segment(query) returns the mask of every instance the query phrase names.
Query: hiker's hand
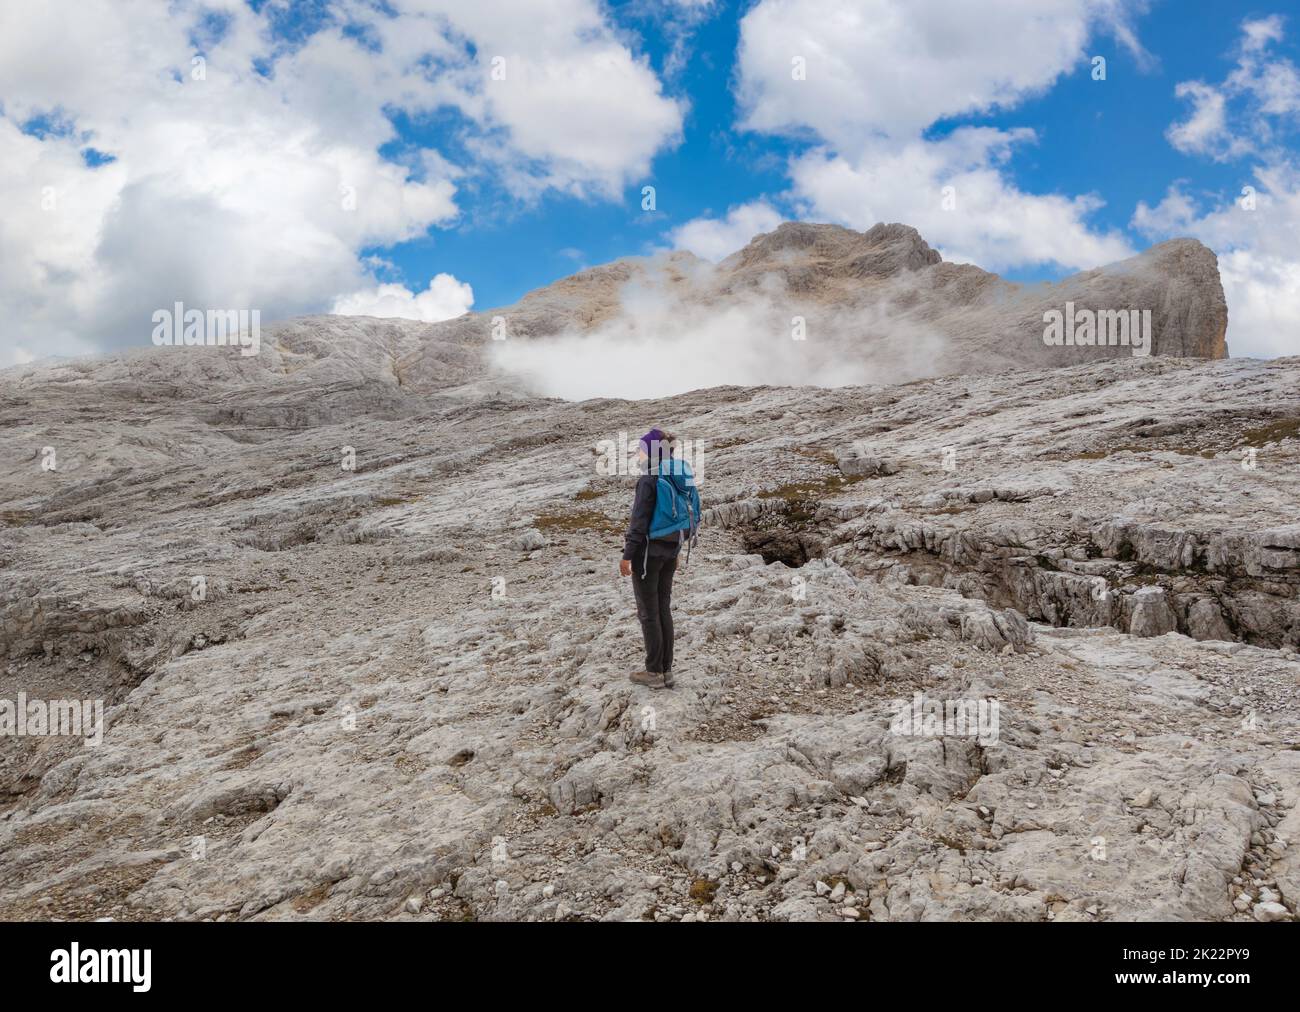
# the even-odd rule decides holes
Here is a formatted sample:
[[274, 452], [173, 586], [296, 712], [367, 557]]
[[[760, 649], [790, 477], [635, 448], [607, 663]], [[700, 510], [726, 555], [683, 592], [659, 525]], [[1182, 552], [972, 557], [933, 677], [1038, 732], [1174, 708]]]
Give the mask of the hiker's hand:
[[620, 560], [620, 575], [626, 577], [632, 575], [631, 560]]

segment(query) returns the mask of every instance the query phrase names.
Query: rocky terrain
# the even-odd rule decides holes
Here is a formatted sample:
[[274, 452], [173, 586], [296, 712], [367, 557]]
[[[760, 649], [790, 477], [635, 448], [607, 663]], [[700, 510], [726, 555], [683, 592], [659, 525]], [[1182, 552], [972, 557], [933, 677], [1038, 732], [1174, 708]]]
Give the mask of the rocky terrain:
[[[0, 699], [104, 699], [102, 744], [65, 737], [0, 738], [0, 918], [157, 919], [1144, 920], [1294, 921], [1300, 886], [1300, 361], [1226, 360], [1220, 333], [1207, 358], [1104, 356], [1083, 364], [849, 387], [719, 387], [652, 401], [541, 399], [489, 371], [478, 344], [447, 335], [477, 324], [314, 318], [279, 327], [256, 358], [229, 349], [173, 348], [0, 372]], [[633, 477], [609, 472], [608, 446], [654, 423], [687, 438], [708, 512], [700, 544], [677, 579], [677, 687], [657, 692], [627, 682], [642, 653], [630, 586], [616, 574]], [[900, 713], [957, 703], [997, 718], [974, 729], [900, 720]]]
[[[1291, 918], [1300, 889], [1299, 814], [1300, 542], [1300, 362], [1122, 360], [1060, 370], [844, 390], [723, 388], [651, 403], [428, 397], [423, 412], [392, 418], [380, 382], [284, 398], [275, 418], [245, 416], [238, 373], [220, 353], [186, 351], [213, 380], [187, 397], [147, 379], [158, 355], [116, 365], [117, 379], [60, 367], [5, 376], [0, 697], [106, 698], [108, 727], [98, 748], [59, 738], [3, 740], [3, 917], [352, 918]], [[653, 693], [625, 681], [640, 653], [629, 586], [615, 574], [630, 479], [599, 474], [597, 443], [660, 421], [699, 441], [710, 526], [679, 584], [678, 688]], [[919, 691], [928, 699], [998, 699], [998, 741], [892, 733], [891, 714]], [[318, 417], [347, 396], [362, 406], [346, 423]], [[56, 470], [40, 470], [43, 447], [59, 450]]]

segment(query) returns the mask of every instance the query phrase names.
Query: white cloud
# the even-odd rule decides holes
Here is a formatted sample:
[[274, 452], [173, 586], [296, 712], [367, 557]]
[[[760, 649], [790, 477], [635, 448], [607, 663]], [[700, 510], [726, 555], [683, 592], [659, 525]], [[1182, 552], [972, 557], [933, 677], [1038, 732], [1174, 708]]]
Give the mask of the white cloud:
[[1174, 91], [1178, 98], [1189, 99], [1194, 107], [1187, 120], [1171, 125], [1166, 132], [1166, 137], [1172, 146], [1185, 153], [1206, 152], [1222, 143], [1227, 136], [1226, 97], [1217, 89], [1199, 81], [1179, 83]]
[[989, 128], [961, 128], [940, 141], [884, 145], [866, 152], [857, 163], [822, 148], [798, 158], [791, 167], [795, 195], [808, 205], [807, 217], [838, 222], [862, 230], [879, 221], [900, 221], [914, 226], [950, 261], [972, 262], [997, 272], [1020, 265], [1053, 263], [1069, 269], [1088, 268], [1127, 257], [1134, 252], [1125, 238], [1115, 233], [1097, 234], [1086, 226], [1085, 218], [1102, 204], [1095, 196], [1034, 195], [1021, 191], [1007, 178], [1002, 167], [1016, 145], [1034, 141], [1032, 130], [1002, 131]]
[[[791, 161], [792, 191], [785, 197], [801, 208], [802, 216], [866, 229], [877, 221], [901, 221], [915, 226], [951, 260], [974, 262], [993, 270], [1052, 263], [1069, 268], [1091, 267], [1130, 255], [1132, 249], [1120, 234], [1095, 232], [1086, 221], [1103, 203], [1094, 195], [1027, 194], [1012, 182], [1006, 166], [1015, 148], [1036, 140], [1033, 131], [962, 128], [936, 140], [926, 140], [923, 132], [941, 118], [1015, 106], [1089, 60], [1088, 42], [1100, 30], [1107, 30], [1141, 63], [1147, 58], [1127, 20], [1145, 4], [1120, 0], [1013, 0], [995, 5], [943, 0], [920, 4], [903, 0], [864, 0], [856, 5], [832, 0], [762, 0], [742, 19], [737, 91], [744, 128], [820, 138], [824, 144]], [[796, 81], [791, 60], [802, 57], [806, 79]]]
[[[388, 115], [399, 109], [416, 118], [449, 107], [463, 114], [462, 138], [520, 193], [537, 194], [549, 186], [584, 196], [607, 196], [646, 170], [653, 153], [679, 133], [682, 110], [662, 93], [656, 77], [607, 24], [597, 0], [556, 0], [542, 13], [522, 0], [400, 2], [381, 8], [354, 0], [336, 0], [338, 16], [292, 47], [271, 35], [272, 3], [256, 12], [240, 0], [54, 0], [0, 6], [0, 203], [6, 210], [0, 237], [0, 367], [24, 355], [68, 354], [149, 341], [151, 311], [176, 301], [212, 308], [257, 308], [266, 320], [321, 310], [340, 295], [373, 285], [361, 251], [406, 241], [457, 218], [457, 168], [432, 149], [408, 151], [393, 162], [378, 153], [396, 134]], [[34, 118], [56, 115], [65, 128], [42, 137], [19, 129]], [[116, 159], [94, 169], [84, 163], [80, 152], [88, 145]], [[507, 58], [507, 81], [490, 80], [491, 56]], [[364, 29], [362, 41], [342, 32], [345, 20]]]
[[669, 237], [674, 248], [687, 250], [707, 260], [717, 262], [744, 246], [757, 235], [775, 229], [785, 218], [766, 201], [760, 200], [732, 207], [723, 219], [696, 218], [673, 230]]
[[702, 24], [717, 14], [721, 5], [715, 0], [658, 0], [651, 4], [638, 7], [630, 6], [624, 9], [634, 16], [640, 11], [653, 20], [667, 45], [667, 51], [662, 60], [661, 66], [665, 78], [671, 80], [679, 76], [691, 62], [694, 52], [693, 37]]
[[1272, 55], [1270, 48], [1284, 38], [1283, 20], [1277, 16], [1242, 21], [1234, 69], [1220, 85], [1210, 85], [1202, 81], [1183, 81], [1176, 86], [1175, 96], [1192, 101], [1192, 111], [1186, 119], [1171, 125], [1165, 134], [1170, 143], [1184, 154], [1205, 155], [1221, 162], [1266, 151], [1274, 144], [1278, 118], [1285, 127], [1300, 111], [1300, 71], [1289, 59]]
[[1300, 263], [1294, 259], [1267, 255], [1247, 248], [1240, 248], [1221, 253], [1219, 257], [1220, 271], [1229, 307], [1228, 343], [1233, 357], [1265, 358], [1300, 355]]
[[1265, 48], [1271, 43], [1281, 41], [1284, 36], [1283, 19], [1277, 15], [1254, 19], [1246, 19], [1241, 25], [1243, 36], [1242, 47], [1245, 52], [1257, 52]]
[[[614, 197], [624, 185], [645, 175], [655, 152], [679, 140], [684, 109], [666, 95], [646, 59], [634, 55], [607, 21], [598, 0], [550, 0], [542, 7], [533, 0], [394, 0], [395, 19], [381, 11], [358, 9], [355, 16], [372, 25], [383, 41], [385, 58], [408, 68], [411, 78], [402, 105], [414, 109], [454, 105], [481, 129], [468, 143], [478, 156], [495, 163], [517, 195], [531, 197], [549, 187], [575, 194]], [[462, 44], [446, 56], [433, 82], [421, 71], [428, 40], [449, 35]]]
[[[494, 364], [537, 394], [575, 400], [599, 397], [654, 398], [725, 385], [808, 385], [830, 387], [846, 385], [900, 382], [932, 374], [945, 346], [943, 336], [922, 323], [895, 317], [886, 302], [840, 314], [824, 313], [818, 325], [819, 341], [791, 341], [790, 306], [784, 295], [741, 291], [721, 305], [682, 301], [680, 289], [631, 286], [623, 292], [624, 310], [586, 333], [567, 333], [525, 341], [491, 342], [490, 354]], [[690, 368], [646, 369], [646, 362], [687, 362]], [[871, 356], [860, 355], [862, 335], [870, 333], [874, 342]]]
[[[1083, 221], [1103, 204], [1095, 195], [1071, 196], [1026, 194], [1008, 180], [1002, 167], [1016, 146], [1035, 142], [1033, 130], [1002, 131], [989, 128], [961, 128], [939, 141], [881, 142], [864, 152], [857, 164], [828, 148], [817, 148], [790, 162], [792, 188], [788, 196], [798, 204], [805, 219], [832, 221], [863, 231], [879, 221], [900, 221], [915, 226], [949, 261], [972, 262], [995, 271], [1026, 264], [1055, 264], [1073, 270], [1120, 260], [1136, 252], [1120, 233], [1095, 233]], [[671, 244], [717, 263], [759, 234], [776, 228], [785, 217], [764, 199], [732, 207], [723, 218], [697, 218], [671, 231]]]
[[[851, 4], [836, 0], [761, 0], [741, 21], [738, 94], [744, 127], [765, 132], [812, 131], [849, 156], [879, 136], [910, 138], [942, 117], [1013, 106], [1029, 95], [1044, 90], [1087, 56], [1085, 45], [1097, 24], [1109, 25], [1135, 47], [1123, 15], [1136, 4], [1090, 0], [1003, 0], [995, 4], [972, 3], [967, 0], [866, 0]], [[794, 80], [792, 60], [805, 60], [806, 79]]]
[[458, 317], [468, 311], [473, 304], [474, 298], [471, 286], [446, 273], [440, 273], [432, 279], [427, 290], [418, 295], [401, 284], [382, 284], [372, 289], [360, 291], [338, 298], [330, 311], [335, 314], [407, 319], [434, 322]]

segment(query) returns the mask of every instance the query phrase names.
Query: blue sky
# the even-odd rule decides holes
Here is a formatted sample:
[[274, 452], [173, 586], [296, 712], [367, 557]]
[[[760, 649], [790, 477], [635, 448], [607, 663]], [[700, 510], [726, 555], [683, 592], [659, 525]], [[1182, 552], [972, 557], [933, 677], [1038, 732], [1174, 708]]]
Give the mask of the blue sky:
[[[681, 142], [655, 156], [648, 175], [623, 187], [616, 200], [547, 194], [533, 204], [520, 205], [498, 186], [485, 182], [481, 208], [472, 208], [464, 222], [384, 253], [398, 265], [408, 281], [420, 282], [443, 269], [473, 283], [477, 303], [485, 307], [508, 304], [532, 289], [573, 272], [578, 267], [596, 265], [623, 256], [648, 253], [669, 243], [667, 232], [689, 220], [785, 189], [784, 163], [792, 146], [785, 141], [735, 131], [736, 107], [732, 91], [732, 70], [742, 3], [719, 4], [690, 36], [690, 60], [670, 80], [671, 91], [690, 101]], [[637, 36], [640, 51], [662, 77], [672, 42], [662, 19], [637, 13], [647, 5], [633, 1], [610, 5], [615, 20]], [[425, 129], [406, 127], [402, 133], [420, 142], [439, 143], [447, 136], [447, 122]], [[641, 209], [643, 185], [656, 186], [657, 210], [650, 214]]]
[[[817, 142], [737, 130], [734, 65], [740, 18], [751, 2], [718, 2], [690, 37], [690, 59], [678, 74], [668, 77], [663, 68], [673, 45], [662, 20], [636, 13], [646, 5], [632, 1], [610, 5], [614, 19], [638, 37], [639, 51], [690, 105], [681, 142], [655, 156], [647, 177], [624, 187], [617, 200], [581, 199], [552, 193], [523, 206], [489, 183], [475, 197], [463, 221], [397, 247], [377, 251], [397, 265], [394, 276], [421, 288], [433, 274], [446, 270], [472, 283], [479, 307], [506, 305], [530, 290], [586, 266], [671, 245], [671, 230], [695, 218], [720, 216], [731, 206], [765, 198], [796, 215], [797, 207], [780, 200], [789, 183], [784, 170], [787, 159]], [[1190, 189], [1230, 203], [1251, 179], [1248, 162], [1217, 162], [1178, 151], [1163, 138], [1167, 127], [1186, 113], [1185, 103], [1174, 97], [1177, 82], [1205, 77], [1218, 81], [1229, 73], [1240, 19], [1280, 11], [1288, 5], [1236, 5], [1214, 0], [1165, 0], [1134, 21], [1150, 60], [1140, 61], [1111, 38], [1101, 38], [1088, 52], [1107, 57], [1107, 81], [1093, 81], [1091, 62], [1083, 60], [1052, 87], [1008, 109], [944, 119], [929, 131], [935, 137], [960, 125], [1033, 128], [1041, 139], [1011, 160], [1007, 173], [1020, 188], [1035, 193], [1097, 193], [1106, 203], [1088, 221], [1124, 232], [1138, 249], [1150, 244], [1129, 225], [1139, 200], [1158, 205], [1173, 179], [1186, 179]], [[1003, 272], [1020, 280], [1056, 279], [1073, 271], [1057, 263], [1025, 262]], [[448, 121], [425, 127], [402, 123], [402, 136], [420, 143], [445, 144]], [[657, 186], [658, 210], [650, 215], [640, 209], [643, 183]], [[1295, 61], [1300, 33], [1278, 48]]]
[[[498, 306], [582, 267], [678, 247], [717, 260], [783, 219], [829, 221], [864, 230], [878, 220], [913, 223], [942, 254], [1022, 280], [1050, 279], [1125, 257], [1167, 237], [1194, 235], [1220, 254], [1234, 354], [1300, 353], [1300, 156], [1300, 12], [1290, 3], [1244, 4], [1198, 0], [780, 0], [372, 0], [53, 0], [0, 8], [0, 198], [13, 210], [0, 236], [0, 312], [15, 325], [0, 337], [0, 364], [144, 343], [152, 309], [173, 304], [260, 308], [267, 319], [327, 311], [435, 319]], [[645, 185], [656, 187], [656, 210], [641, 209]], [[1094, 57], [1106, 58], [1106, 80], [1093, 79]], [[1237, 202], [1244, 185], [1255, 189], [1249, 210]]]

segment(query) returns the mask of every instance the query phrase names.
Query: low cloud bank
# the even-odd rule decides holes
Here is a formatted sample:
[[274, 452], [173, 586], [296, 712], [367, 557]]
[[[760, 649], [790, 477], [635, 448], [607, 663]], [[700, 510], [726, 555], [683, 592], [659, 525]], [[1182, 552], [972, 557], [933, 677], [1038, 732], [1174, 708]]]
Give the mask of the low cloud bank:
[[891, 315], [887, 303], [855, 308], [851, 313], [797, 305], [763, 293], [729, 300], [725, 306], [633, 290], [625, 295], [622, 314], [591, 330], [541, 339], [509, 339], [492, 344], [490, 354], [493, 367], [513, 377], [536, 394], [574, 400], [609, 397], [647, 400], [721, 385], [803, 385], [827, 387], [895, 383], [935, 374], [946, 342], [936, 333]]
[[473, 304], [474, 298], [471, 286], [446, 273], [440, 273], [431, 280], [428, 289], [418, 294], [399, 284], [382, 284], [373, 289], [360, 291], [337, 298], [331, 310], [332, 314], [368, 316], [382, 318], [401, 318], [432, 322], [454, 318], [467, 312]]

